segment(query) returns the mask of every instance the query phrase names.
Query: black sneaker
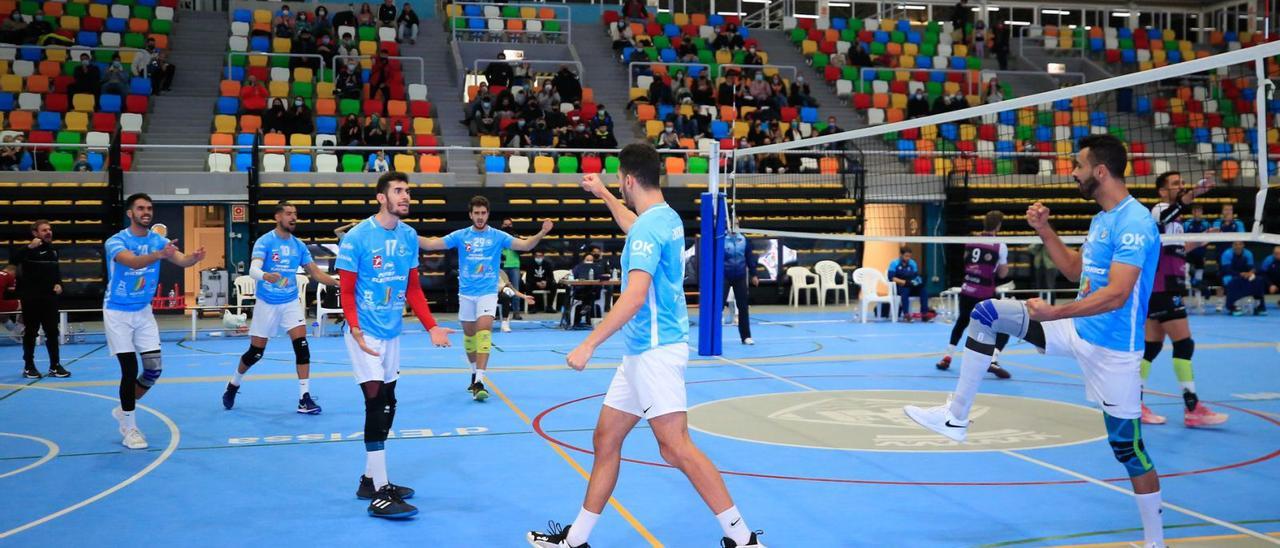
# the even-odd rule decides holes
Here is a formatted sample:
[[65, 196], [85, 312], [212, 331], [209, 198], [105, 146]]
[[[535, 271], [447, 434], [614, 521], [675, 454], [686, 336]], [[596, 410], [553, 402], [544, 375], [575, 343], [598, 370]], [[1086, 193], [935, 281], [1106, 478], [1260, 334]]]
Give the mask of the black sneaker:
[[308, 393], [303, 394], [302, 398], [300, 398], [297, 409], [297, 413], [302, 414], [308, 414], [313, 415], [321, 413], [321, 407], [317, 405], [308, 392]]
[[[357, 498], [363, 500], [368, 500], [373, 498], [377, 492], [374, 486], [372, 478], [362, 475], [360, 481], [356, 494]], [[408, 499], [413, 497], [415, 493], [414, 489], [404, 486], [389, 484], [401, 499]]]
[[994, 374], [998, 379], [1005, 380], [1011, 378], [1011, 374], [1006, 370], [1000, 366], [997, 362], [990, 362], [987, 372]]
[[756, 531], [751, 533], [751, 536], [747, 544], [740, 545], [730, 538], [726, 537], [722, 538], [721, 545], [722, 548], [755, 547], [760, 548], [764, 548], [764, 545], [759, 542], [757, 535], [762, 535], [764, 531]]
[[234, 405], [235, 398], [240, 386], [238, 386], [228, 383], [223, 395], [222, 396], [222, 402], [225, 409], [230, 410]]
[[533, 546], [540, 548], [589, 548], [589, 543], [584, 543], [577, 546], [570, 546], [567, 541], [567, 537], [571, 526], [562, 527], [557, 523], [549, 520], [547, 532], [531, 531], [527, 533], [526, 540]]
[[64, 368], [59, 364], [54, 364], [49, 368], [48, 376], [56, 378], [67, 378], [71, 376], [71, 373]]
[[387, 484], [375, 493], [367, 510], [370, 516], [388, 519], [403, 519], [411, 517], [419, 513], [417, 508], [405, 502], [397, 493], [393, 485]]
[[469, 388], [474, 400], [482, 402], [488, 398], [489, 394], [482, 382], [476, 381]]
[[33, 364], [29, 364], [24, 367], [23, 377], [27, 379], [38, 379], [42, 378], [42, 376]]

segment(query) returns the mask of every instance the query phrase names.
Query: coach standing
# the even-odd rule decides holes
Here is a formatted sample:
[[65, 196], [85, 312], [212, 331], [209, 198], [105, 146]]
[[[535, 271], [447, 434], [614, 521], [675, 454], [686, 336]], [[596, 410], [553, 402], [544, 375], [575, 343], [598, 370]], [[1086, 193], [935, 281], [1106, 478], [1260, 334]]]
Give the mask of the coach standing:
[[59, 358], [59, 308], [58, 297], [62, 291], [58, 254], [52, 243], [53, 236], [51, 224], [46, 220], [38, 220], [31, 225], [32, 240], [24, 246], [19, 247], [11, 257], [11, 263], [17, 270], [17, 284], [24, 324], [23, 346], [24, 378], [41, 378], [34, 364], [34, 347], [39, 330], [43, 326], [50, 363], [49, 376], [60, 378], [70, 377], [70, 373], [61, 366]]

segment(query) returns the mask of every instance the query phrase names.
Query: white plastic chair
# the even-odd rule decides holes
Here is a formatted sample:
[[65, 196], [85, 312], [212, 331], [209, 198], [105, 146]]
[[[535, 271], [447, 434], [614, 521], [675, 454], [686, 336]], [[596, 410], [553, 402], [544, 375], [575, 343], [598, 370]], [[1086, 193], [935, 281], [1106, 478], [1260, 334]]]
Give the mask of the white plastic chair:
[[558, 310], [558, 300], [561, 295], [567, 295], [566, 289], [562, 284], [563, 280], [572, 272], [569, 270], [553, 270], [553, 280], [556, 287], [552, 300], [552, 310]]
[[310, 280], [308, 276], [300, 274], [295, 275], [295, 282], [298, 289], [299, 305], [303, 311], [305, 321], [306, 297], [306, 293]]
[[409, 84], [407, 87], [407, 96], [410, 101], [420, 100], [423, 101], [427, 100], [428, 90], [427, 86], [423, 84]]
[[525, 174], [529, 173], [530, 164], [530, 160], [528, 156], [513, 155], [508, 158], [508, 164], [510, 173], [517, 174]]
[[819, 277], [819, 292], [820, 298], [819, 300], [824, 306], [828, 291], [835, 291], [837, 296], [843, 294], [845, 306], [849, 305], [848, 278], [838, 263], [828, 260], [818, 262], [813, 269]]
[[332, 173], [337, 172], [338, 166], [338, 157], [333, 154], [318, 154], [316, 157], [316, 162], [317, 172], [324, 173]]
[[[788, 268], [786, 272], [791, 284], [790, 304], [794, 307], [798, 306], [801, 291], [813, 290], [815, 296], [821, 297], [821, 295], [818, 276], [805, 267], [801, 266], [794, 266]], [[820, 306], [824, 306], [820, 299]], [[811, 300], [809, 304], [813, 304]]]
[[234, 284], [237, 295], [237, 303], [236, 314], [241, 314], [243, 305], [246, 300], [256, 301], [256, 282], [250, 277], [246, 275], [241, 275], [234, 279]]
[[396, 29], [391, 27], [381, 27], [378, 32], [379, 42], [395, 42], [397, 38], [396, 35]]
[[[315, 336], [324, 336], [326, 316], [331, 315], [336, 315], [341, 316], [343, 313], [341, 308], [326, 308], [324, 305], [324, 296], [326, 292], [332, 290], [327, 286], [322, 284], [317, 286], [315, 311], [316, 325]], [[333, 278], [338, 281], [339, 276], [334, 275]]]
[[221, 153], [211, 153], [208, 158], [208, 168], [210, 172], [230, 172], [232, 165], [232, 159], [229, 154]]
[[264, 154], [262, 160], [263, 172], [282, 172], [286, 171], [286, 162], [284, 154]]
[[141, 114], [133, 113], [126, 113], [121, 115], [120, 120], [120, 130], [126, 132], [141, 132], [142, 128], [143, 118]]
[[[868, 311], [873, 305], [878, 309], [880, 303], [889, 303], [891, 322], [896, 322], [898, 315], [898, 300], [893, 286], [881, 271], [872, 268], [862, 267], [854, 271], [853, 280], [860, 288], [859, 298], [861, 323], [867, 323]], [[879, 289], [882, 284], [888, 288], [888, 295], [880, 295]]]

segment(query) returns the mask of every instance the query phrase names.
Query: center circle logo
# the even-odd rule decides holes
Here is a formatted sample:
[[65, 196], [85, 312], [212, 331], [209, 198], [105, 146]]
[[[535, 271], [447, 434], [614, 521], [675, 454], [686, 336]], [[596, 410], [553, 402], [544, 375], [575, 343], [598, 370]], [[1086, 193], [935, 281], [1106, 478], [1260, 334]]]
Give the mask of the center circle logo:
[[1106, 438], [1100, 411], [1094, 408], [1050, 400], [991, 394], [978, 395], [971, 412], [971, 423], [966, 442], [958, 444], [915, 424], [902, 410], [904, 405], [935, 406], [945, 401], [945, 393], [929, 391], [881, 390], [835, 390], [754, 395], [711, 401], [694, 406], [688, 410], [689, 428], [708, 434], [744, 441], [796, 447], [859, 451], [905, 452], [966, 452], [1033, 449], [1086, 443]]

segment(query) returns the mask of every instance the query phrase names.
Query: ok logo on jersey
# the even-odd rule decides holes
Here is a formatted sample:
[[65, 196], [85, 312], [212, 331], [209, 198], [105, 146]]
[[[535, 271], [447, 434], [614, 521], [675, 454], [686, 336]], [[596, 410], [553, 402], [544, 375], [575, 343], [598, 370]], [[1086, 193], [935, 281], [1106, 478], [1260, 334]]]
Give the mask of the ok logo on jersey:
[[1145, 247], [1147, 243], [1147, 236], [1142, 234], [1132, 233], [1124, 233], [1121, 239], [1122, 246], [1127, 248], [1140, 247]]
[[655, 244], [651, 242], [637, 240], [632, 242], [630, 252], [636, 255], [643, 256], [648, 256], [653, 254], [655, 249]]

